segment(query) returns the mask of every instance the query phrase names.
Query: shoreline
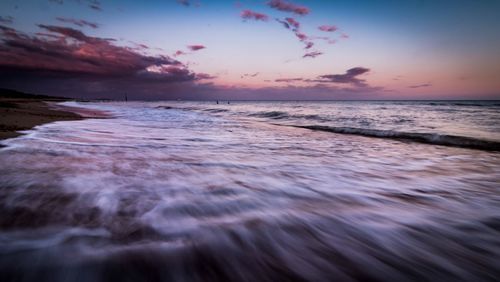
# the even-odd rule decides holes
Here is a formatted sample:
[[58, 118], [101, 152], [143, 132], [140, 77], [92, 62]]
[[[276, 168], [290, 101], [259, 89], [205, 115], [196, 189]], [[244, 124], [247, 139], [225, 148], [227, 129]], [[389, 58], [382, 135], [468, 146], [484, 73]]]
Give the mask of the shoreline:
[[111, 116], [104, 112], [75, 107], [64, 106], [57, 103], [67, 101], [72, 101], [69, 99], [65, 99], [45, 97], [39, 97], [28, 95], [18, 95], [14, 96], [10, 95], [0, 95], [0, 140], [17, 137], [23, 135], [21, 131], [31, 129], [36, 126], [52, 122], [59, 121], [80, 120], [88, 118], [108, 118]]

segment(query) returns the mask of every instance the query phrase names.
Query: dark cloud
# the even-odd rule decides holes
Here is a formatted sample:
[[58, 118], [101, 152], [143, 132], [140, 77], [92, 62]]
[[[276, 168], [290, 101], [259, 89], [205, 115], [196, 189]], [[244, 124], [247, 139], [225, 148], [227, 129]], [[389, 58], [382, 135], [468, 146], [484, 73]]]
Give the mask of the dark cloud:
[[282, 78], [280, 79], [276, 79], [275, 82], [283, 82], [288, 83], [295, 82], [304, 81], [304, 79], [302, 78]]
[[69, 18], [57, 17], [56, 19], [61, 22], [74, 24], [75, 25], [81, 27], [90, 27], [94, 29], [98, 28], [99, 26], [99, 24], [93, 22], [85, 21], [87, 20]]
[[82, 31], [71, 28], [58, 26], [48, 25], [39, 24], [38, 27], [45, 30], [57, 35], [62, 36], [80, 41], [87, 43], [94, 43], [94, 44], [107, 42], [108, 43], [113, 40], [109, 39], [93, 37], [86, 36]]
[[347, 39], [351, 37], [348, 35], [348, 34], [342, 33], [340, 37], [342, 39]]
[[412, 85], [407, 88], [417, 89], [415, 88], [421, 88], [430, 87], [433, 85], [430, 83], [426, 83], [424, 84]]
[[255, 12], [251, 10], [244, 10], [243, 12], [242, 10], [240, 17], [246, 20], [253, 20], [268, 21], [269, 17], [266, 15], [261, 13]]
[[195, 77], [196, 77], [197, 80], [208, 80], [217, 78], [217, 76], [209, 75], [211, 74], [201, 73], [197, 73]]
[[[2, 87], [16, 87], [22, 89], [29, 86], [36, 89], [27, 89], [33, 91], [52, 91], [61, 90], [72, 91], [76, 93], [88, 93], [99, 90], [103, 93], [115, 93], [130, 88], [139, 91], [147, 91], [148, 87], [168, 90], [171, 84], [188, 83], [192, 83], [197, 80], [210, 78], [205, 74], [196, 74], [189, 70], [186, 66], [175, 60], [166, 56], [148, 56], [129, 48], [115, 45], [113, 40], [88, 36], [81, 31], [65, 27], [45, 25], [39, 25], [46, 33], [41, 32], [34, 36], [28, 35], [11, 28], [0, 25], [0, 83]], [[73, 95], [70, 93], [63, 93], [60, 95]]]
[[95, 0], [87, 0], [88, 4], [89, 7], [94, 10], [98, 11], [102, 11], [101, 4], [99, 1]]
[[188, 0], [177, 0], [177, 4], [178, 3], [187, 7], [191, 5], [190, 1]]
[[316, 80], [316, 82], [342, 83], [343, 84], [352, 84], [358, 86], [366, 86], [366, 84], [365, 80], [359, 79], [358, 76], [368, 73], [370, 69], [362, 67], [356, 67], [348, 70], [343, 74], [335, 74], [323, 75], [319, 76], [319, 80]]
[[338, 30], [338, 28], [336, 26], [332, 25], [321, 25], [323, 26], [319, 26], [318, 29], [325, 32], [334, 32]]
[[186, 7], [194, 6], [195, 7], [200, 7], [201, 5], [202, 4], [198, 1], [184, 0], [177, 0], [177, 3]]
[[268, 2], [268, 6], [275, 9], [286, 12], [291, 12], [300, 15], [306, 15], [309, 13], [309, 9], [307, 7], [301, 6], [282, 0], [272, 0]]
[[[101, 4], [102, 3], [97, 0], [77, 0], [76, 2], [78, 3], [87, 5], [90, 8], [97, 11], [102, 11]], [[56, 3], [60, 5], [61, 5], [65, 2], [62, 0], [49, 0], [49, 2]]]
[[283, 25], [286, 29], [290, 29], [291, 28], [289, 23], [285, 21], [279, 19], [275, 19], [275, 20]]
[[140, 70], [137, 74], [137, 77], [142, 79], [149, 80], [155, 80], [163, 82], [180, 82], [191, 81], [196, 79], [196, 74], [192, 72], [183, 65], [162, 65], [158, 66], [154, 65], [156, 66], [151, 66], [144, 70]]
[[242, 75], [241, 78], [250, 77], [255, 77], [259, 75], [260, 73], [261, 72], [257, 72], [252, 74], [247, 73]]
[[303, 58], [314, 58], [323, 54], [322, 52], [317, 51], [313, 51], [308, 53], [307, 52], [304, 56], [303, 54]]
[[285, 28], [295, 30], [293, 31], [297, 31], [300, 27], [300, 23], [296, 20], [293, 18], [288, 17], [283, 20], [277, 19], [275, 20], [279, 22], [285, 27]]
[[380, 97], [380, 89], [376, 88], [342, 88], [326, 84], [301, 85], [295, 84], [287, 84], [280, 86], [256, 88], [234, 87], [224, 87], [207, 84], [202, 88], [198, 88], [198, 93], [206, 99], [241, 100], [325, 100], [340, 99], [344, 100], [365, 99], [374, 99], [374, 97]]
[[192, 51], [196, 51], [201, 50], [207, 48], [203, 45], [199, 45], [199, 44], [197, 45], [188, 45], [187, 48]]
[[12, 24], [13, 22], [13, 17], [9, 16], [0, 16], [0, 23], [3, 24]]

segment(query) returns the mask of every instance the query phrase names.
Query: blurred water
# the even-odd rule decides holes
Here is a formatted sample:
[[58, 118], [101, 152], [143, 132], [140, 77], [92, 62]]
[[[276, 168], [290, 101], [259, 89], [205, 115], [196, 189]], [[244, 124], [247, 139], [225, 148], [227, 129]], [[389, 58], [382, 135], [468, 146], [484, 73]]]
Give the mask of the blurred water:
[[[163, 102], [159, 103], [86, 103], [79, 106], [110, 111], [116, 118], [60, 122], [40, 126], [27, 135], [1, 142], [8, 146], [0, 150], [0, 281], [171, 281], [205, 281], [210, 280], [259, 281], [305, 280], [310, 281], [412, 281], [416, 280], [493, 281], [500, 277], [500, 155], [496, 150], [500, 139], [500, 106], [490, 102], [333, 102], [326, 103], [254, 102], [223, 104], [194, 102]], [[331, 133], [332, 129], [348, 128], [352, 134]], [[454, 139], [443, 146], [434, 145], [444, 139]], [[419, 140], [413, 134], [427, 137]]]

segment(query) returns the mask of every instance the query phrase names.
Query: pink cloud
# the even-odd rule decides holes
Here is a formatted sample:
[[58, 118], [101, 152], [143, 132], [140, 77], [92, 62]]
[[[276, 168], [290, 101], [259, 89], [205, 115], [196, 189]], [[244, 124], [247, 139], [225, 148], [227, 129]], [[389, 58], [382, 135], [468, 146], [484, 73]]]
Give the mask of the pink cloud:
[[322, 52], [317, 51], [313, 51], [308, 53], [307, 52], [304, 56], [303, 54], [303, 58], [314, 58], [323, 54]]
[[433, 85], [430, 83], [424, 83], [426, 84], [412, 85], [407, 88], [410, 88], [415, 89], [420, 88], [431, 87]]
[[304, 41], [304, 40], [308, 39], [308, 36], [305, 34], [301, 32], [297, 31], [296, 30], [295, 34], [300, 41]]
[[196, 79], [199, 80], [208, 80], [217, 78], [218, 77], [209, 74], [203, 73], [197, 73], [196, 75]]
[[269, 17], [267, 15], [249, 10], [245, 10], [241, 12], [241, 17], [246, 20], [253, 20], [268, 21]]
[[207, 48], [203, 45], [189, 45], [187, 46], [189, 50], [194, 51], [196, 51]]
[[291, 12], [300, 15], [306, 15], [309, 13], [309, 9], [307, 7], [301, 6], [282, 0], [272, 0], [268, 2], [268, 6], [275, 9], [286, 12]]
[[291, 26], [292, 26], [297, 29], [300, 28], [300, 23], [296, 20], [294, 18], [288, 17], [284, 19], [287, 21], [286, 22]]
[[319, 26], [318, 29], [325, 32], [334, 32], [338, 30], [338, 28], [336, 26], [332, 25], [321, 25], [323, 26]]
[[175, 57], [179, 56], [187, 54], [186, 53], [180, 50], [177, 50], [174, 54], [173, 56]]

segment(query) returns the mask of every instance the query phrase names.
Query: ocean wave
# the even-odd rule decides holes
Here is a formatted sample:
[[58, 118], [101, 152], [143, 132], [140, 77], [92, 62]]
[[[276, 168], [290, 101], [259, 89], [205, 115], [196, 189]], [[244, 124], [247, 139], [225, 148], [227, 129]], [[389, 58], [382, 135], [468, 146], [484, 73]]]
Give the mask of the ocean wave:
[[280, 111], [264, 111], [262, 112], [252, 113], [248, 115], [252, 117], [259, 117], [277, 119], [282, 119], [290, 117], [290, 116], [288, 113]]
[[264, 112], [260, 112], [248, 114], [248, 116], [253, 117], [267, 118], [280, 120], [283, 119], [305, 119], [310, 120], [325, 121], [329, 121], [329, 119], [316, 114], [305, 114], [307, 115], [299, 114], [291, 114], [286, 112], [280, 111], [262, 111]]
[[489, 151], [500, 151], [500, 142], [487, 140], [478, 139], [470, 137], [450, 135], [446, 135], [431, 133], [419, 133], [403, 132], [390, 130], [370, 129], [346, 127], [334, 127], [318, 125], [292, 125], [293, 127], [302, 128], [319, 131], [330, 132], [340, 134], [350, 134], [370, 137], [394, 139], [401, 140], [405, 140], [428, 144], [449, 146], [467, 148], [484, 150]]
[[230, 111], [227, 109], [223, 109], [213, 108], [210, 108], [202, 110], [204, 111], [214, 113], [219, 113], [226, 112]]
[[461, 102], [459, 101], [451, 102], [447, 101], [444, 101], [440, 102], [431, 102], [427, 103], [427, 105], [436, 106], [455, 106], [476, 107], [495, 107], [500, 106], [500, 102], [488, 101], [465, 101]]

